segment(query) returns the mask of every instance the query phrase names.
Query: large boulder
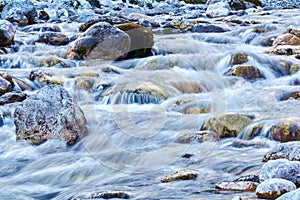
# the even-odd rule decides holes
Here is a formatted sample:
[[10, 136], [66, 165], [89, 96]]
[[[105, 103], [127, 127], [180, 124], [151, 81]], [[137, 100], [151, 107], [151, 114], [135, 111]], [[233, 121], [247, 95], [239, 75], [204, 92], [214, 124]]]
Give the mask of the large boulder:
[[244, 115], [236, 114], [222, 114], [214, 116], [213, 116], [206, 121], [202, 128], [202, 130], [209, 130], [218, 133], [221, 138], [231, 137], [235, 137], [252, 121], [250, 117]]
[[9, 45], [13, 42], [14, 36], [16, 31], [14, 27], [9, 21], [5, 20], [0, 20], [0, 47], [8, 46]]
[[130, 51], [131, 40], [129, 35], [106, 22], [99, 22], [87, 29], [83, 37], [81, 37], [74, 41], [69, 47], [65, 56], [69, 59], [88, 59], [86, 60], [94, 59], [98, 59], [113, 60], [117, 59], [121, 57]]
[[284, 34], [277, 37], [273, 42], [273, 46], [282, 45], [300, 45], [300, 38], [290, 33], [284, 33]]
[[37, 16], [37, 12], [34, 4], [29, 0], [19, 0], [17, 1], [12, 1], [5, 6], [2, 11], [1, 15], [2, 19], [5, 19], [11, 22], [15, 22], [19, 24], [20, 25], [25, 25], [34, 23]]
[[151, 29], [145, 27], [141, 25], [132, 23], [125, 23], [117, 26], [119, 29], [125, 32], [130, 36], [131, 42], [130, 51], [127, 56], [127, 58], [140, 58], [145, 57], [151, 55], [151, 50], [154, 44], [153, 34], [151, 30]]
[[263, 160], [265, 162], [269, 161], [270, 160], [282, 159], [283, 158], [287, 159], [291, 161], [300, 161], [300, 143], [299, 141], [295, 141], [293, 142], [281, 143], [275, 146], [264, 155]]
[[260, 71], [260, 70], [255, 67], [251, 65], [237, 65], [233, 67], [232, 67], [230, 71], [228, 73], [229, 76], [233, 76], [242, 77], [246, 79], [251, 79], [264, 78], [264, 77]]
[[65, 89], [58, 85], [49, 85], [41, 89], [35, 94], [26, 99], [19, 107], [17, 107], [14, 113], [14, 122], [16, 126], [16, 140], [24, 140], [34, 144], [39, 144], [49, 139], [58, 139], [65, 140], [69, 144], [73, 144], [80, 140], [87, 132], [86, 121], [83, 111], [79, 107]]

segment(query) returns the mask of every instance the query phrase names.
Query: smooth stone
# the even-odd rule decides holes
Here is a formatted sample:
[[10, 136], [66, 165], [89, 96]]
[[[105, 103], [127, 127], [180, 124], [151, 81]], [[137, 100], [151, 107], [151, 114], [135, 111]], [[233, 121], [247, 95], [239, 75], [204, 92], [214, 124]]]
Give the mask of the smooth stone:
[[164, 176], [159, 178], [162, 183], [167, 183], [180, 180], [194, 180], [197, 176], [197, 172], [194, 170], [190, 170], [182, 169], [184, 170], [179, 170], [172, 174]]
[[284, 45], [300, 45], [300, 38], [294, 35], [289, 33], [285, 33], [285, 34], [278, 36], [273, 42], [273, 46]]
[[197, 131], [199, 132], [189, 133], [185, 134], [177, 138], [176, 141], [178, 143], [182, 143], [203, 142], [208, 141], [215, 142], [220, 140], [218, 134], [212, 131]]
[[0, 20], [0, 47], [3, 47], [8, 46], [13, 42], [16, 30], [15, 29], [13, 25], [13, 24], [6, 20]]
[[248, 55], [244, 53], [236, 53], [232, 54], [230, 63], [233, 64], [242, 64], [248, 62]]
[[223, 182], [216, 185], [216, 189], [224, 190], [229, 191], [255, 191], [258, 184], [258, 183], [253, 182], [249, 181], [238, 181], [236, 182]]
[[242, 77], [246, 79], [253, 79], [264, 78], [264, 77], [260, 71], [260, 70], [253, 66], [249, 65], [237, 65], [233, 67], [232, 67], [230, 71], [228, 72], [228, 76], [233, 76]]
[[41, 34], [39, 34], [37, 41], [38, 42], [47, 44], [52, 45], [58, 46], [63, 45], [67, 45], [69, 42], [69, 38], [65, 35], [61, 33], [49, 32], [45, 32]]
[[269, 161], [270, 160], [282, 159], [283, 158], [287, 159], [291, 161], [300, 161], [300, 142], [298, 141], [293, 141], [295, 142], [291, 142], [281, 143], [275, 146], [265, 154], [262, 161], [265, 162]]
[[228, 31], [228, 30], [220, 26], [212, 24], [204, 24], [198, 23], [193, 26], [192, 32], [203, 33], [220, 33]]
[[210, 4], [208, 6], [206, 12], [206, 16], [210, 17], [211, 18], [215, 18], [228, 16], [230, 13], [231, 9], [229, 5], [226, 1], [221, 1], [216, 3]]
[[7, 93], [1, 96], [0, 97], [0, 105], [3, 105], [11, 103], [20, 102], [24, 101], [27, 97], [28, 96], [24, 93], [9, 92], [11, 93]]
[[296, 200], [300, 199], [300, 188], [295, 190], [284, 194], [275, 200]]

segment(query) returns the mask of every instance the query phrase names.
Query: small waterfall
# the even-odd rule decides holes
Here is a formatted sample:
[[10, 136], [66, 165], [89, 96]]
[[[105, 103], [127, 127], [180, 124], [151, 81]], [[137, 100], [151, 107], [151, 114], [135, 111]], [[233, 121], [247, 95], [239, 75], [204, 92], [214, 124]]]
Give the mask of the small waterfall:
[[150, 94], [140, 94], [133, 92], [119, 92], [115, 94], [110, 94], [106, 96], [101, 99], [101, 104], [107, 104], [105, 105], [112, 104], [154, 104], [160, 104], [162, 101], [162, 99], [158, 97], [149, 95]]

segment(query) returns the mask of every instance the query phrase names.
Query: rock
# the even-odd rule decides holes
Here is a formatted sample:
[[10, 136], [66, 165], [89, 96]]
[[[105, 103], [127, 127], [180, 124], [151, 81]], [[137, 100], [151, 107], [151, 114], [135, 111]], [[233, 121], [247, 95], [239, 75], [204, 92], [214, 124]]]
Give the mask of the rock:
[[65, 89], [58, 85], [50, 85], [42, 88], [37, 93], [32, 95], [24, 101], [22, 103], [19, 107], [17, 107], [14, 113], [14, 122], [16, 126], [16, 140], [24, 140], [34, 144], [39, 144], [49, 139], [53, 139], [54, 138], [64, 140], [69, 144], [73, 144], [77, 142], [87, 133], [86, 120], [82, 111]]
[[108, 23], [104, 22], [100, 22], [93, 25], [86, 31], [84, 36], [79, 38], [72, 42], [67, 51], [66, 56], [69, 59], [86, 59], [88, 60], [93, 59], [97, 59], [114, 60], [119, 58], [129, 52], [131, 43], [130, 37], [124, 32], [114, 27]]
[[128, 52], [127, 58], [139, 58], [146, 57], [150, 55], [152, 55], [151, 50], [154, 44], [153, 34], [151, 30], [151, 29], [145, 27], [138, 24], [130, 23], [127, 23], [123, 24], [117, 25], [117, 29], [118, 28], [126, 33], [130, 36], [131, 42], [130, 48], [130, 52]]
[[14, 27], [9, 21], [5, 20], [0, 20], [0, 47], [3, 47], [8, 46], [13, 42], [15, 33], [16, 31]]
[[300, 38], [300, 29], [292, 28], [294, 27], [289, 27], [286, 32], [287, 33], [289, 33], [299, 38]]
[[57, 46], [61, 45], [65, 45], [69, 43], [69, 38], [65, 35], [61, 33], [49, 32], [44, 32], [46, 33], [39, 34], [37, 41], [38, 42], [53, 45]]
[[290, 181], [299, 186], [300, 180], [300, 162], [296, 161], [290, 161], [286, 159], [279, 159], [275, 160], [271, 160], [264, 164], [261, 170], [260, 175], [259, 177], [261, 182], [265, 181], [269, 179], [276, 178], [285, 179]]
[[296, 74], [300, 69], [300, 64], [293, 64], [291, 65], [289, 70], [290, 74]]
[[242, 64], [248, 62], [248, 55], [244, 53], [235, 53], [231, 56], [231, 60], [230, 63], [233, 64]]
[[285, 193], [295, 190], [296, 188], [295, 184], [293, 182], [283, 179], [273, 178], [265, 181], [258, 185], [257, 189], [256, 190], [256, 194], [259, 198], [263, 198], [274, 199], [280, 196]]
[[200, 93], [201, 92], [205, 90], [204, 88], [205, 87], [200, 84], [200, 83], [192, 81], [181, 81], [177, 82], [171, 82], [170, 84], [175, 87], [175, 88], [183, 93], [190, 94]]
[[243, 0], [246, 2], [252, 3], [251, 4], [256, 6], [263, 7], [263, 4], [261, 0]]
[[235, 9], [236, 10], [245, 10], [246, 8], [246, 6], [243, 0], [231, 0], [230, 3], [231, 8]]
[[192, 32], [205, 33], [219, 33], [228, 31], [228, 30], [220, 26], [212, 24], [205, 24], [197, 23], [199, 24], [195, 24], [192, 30]]
[[294, 122], [288, 121], [283, 121], [285, 122], [280, 122], [280, 123], [271, 127], [270, 131], [272, 134], [273, 139], [280, 142], [299, 141], [300, 141], [300, 128], [299, 124]]
[[48, 21], [50, 18], [49, 14], [45, 11], [44, 10], [40, 10], [38, 14], [38, 18], [42, 20]]
[[205, 123], [202, 128], [202, 130], [208, 130], [213, 131], [218, 133], [221, 138], [232, 137], [236, 137], [252, 120], [248, 117], [244, 115], [236, 114], [218, 114], [220, 115], [213, 116], [208, 119]]
[[194, 180], [197, 176], [197, 172], [193, 170], [187, 170], [183, 169], [185, 170], [179, 170], [172, 174], [164, 176], [159, 178], [162, 183], [167, 183], [172, 182], [176, 180]]
[[236, 182], [246, 181], [251, 182], [260, 183], [259, 179], [259, 175], [244, 175], [246, 176], [242, 176], [238, 178], [235, 180], [233, 181]]
[[298, 100], [300, 100], [300, 92], [296, 91], [298, 92], [294, 92], [283, 98], [283, 100], [293, 99]]
[[300, 188], [295, 190], [284, 194], [278, 198], [276, 199], [279, 200], [293, 200], [300, 199]]
[[14, 86], [13, 81], [12, 83], [12, 79], [10, 75], [0, 75], [0, 96], [4, 94], [12, 91]]
[[186, 143], [199, 142], [203, 142], [207, 141], [216, 142], [220, 140], [219, 135], [216, 133], [212, 131], [197, 131], [199, 132], [192, 133], [188, 133], [181, 136], [176, 139], [176, 142], [179, 143]]
[[1, 96], [0, 97], [0, 105], [3, 105], [11, 103], [20, 102], [24, 101], [27, 97], [28, 96], [24, 93], [9, 92], [11, 93], [7, 93]]
[[93, 25], [100, 22], [107, 22], [111, 24], [109, 18], [105, 17], [101, 17], [97, 18], [94, 18], [87, 21], [82, 24], [79, 28], [79, 30], [83, 32], [85, 31]]
[[263, 78], [265, 77], [261, 74], [260, 70], [250, 65], [236, 65], [238, 66], [234, 66], [228, 73], [229, 76], [235, 76], [242, 77], [246, 79], [254, 79], [259, 78]]
[[283, 158], [287, 159], [291, 161], [300, 161], [300, 142], [298, 141], [293, 141], [295, 142], [291, 142], [281, 143], [275, 146], [269, 151], [265, 154], [262, 161], [265, 162], [269, 161], [270, 160], [282, 159]]
[[182, 0], [186, 3], [191, 4], [206, 4], [207, 0]]
[[21, 25], [33, 24], [35, 21], [36, 16], [37, 18], [37, 12], [35, 7], [33, 3], [29, 0], [20, 0], [16, 1], [12, 1], [5, 6], [2, 11], [1, 15], [2, 19], [5, 19], [11, 22], [16, 22]]
[[45, 71], [37, 69], [38, 70], [35, 70], [31, 71], [29, 76], [29, 80], [36, 82], [42, 85], [43, 86], [51, 84], [63, 85], [63, 81], [59, 80], [55, 78], [49, 73], [48, 73]]
[[300, 38], [296, 36], [289, 33], [285, 33], [285, 34], [278, 36], [273, 42], [273, 46], [282, 45], [300, 45]]
[[80, 77], [76, 78], [75, 84], [77, 88], [81, 88], [89, 90], [92, 89], [95, 82], [95, 80], [91, 77]]
[[300, 45], [280, 45], [276, 46], [273, 46], [268, 52], [268, 53], [278, 55], [295, 55], [300, 54]]
[[216, 189], [231, 191], [255, 191], [258, 184], [258, 183], [253, 182], [249, 181], [240, 181], [236, 182], [223, 182], [216, 185]]
[[120, 191], [102, 191], [104, 192], [99, 192], [95, 194], [92, 194], [90, 197], [90, 199], [111, 199], [115, 198], [122, 199], [130, 199], [130, 195], [124, 192]]
[[211, 112], [211, 107], [187, 107], [187, 108], [182, 110], [183, 112], [181, 113], [186, 114], [190, 114], [195, 115], [209, 113]]
[[211, 18], [224, 17], [229, 15], [231, 11], [231, 9], [229, 5], [226, 1], [221, 1], [213, 4], [209, 4], [206, 11], [206, 15]]

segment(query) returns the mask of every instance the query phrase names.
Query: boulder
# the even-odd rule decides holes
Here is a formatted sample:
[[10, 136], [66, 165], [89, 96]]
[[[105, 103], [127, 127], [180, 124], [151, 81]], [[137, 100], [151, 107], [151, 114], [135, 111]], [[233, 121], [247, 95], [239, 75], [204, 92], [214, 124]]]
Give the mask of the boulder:
[[287, 159], [291, 161], [300, 161], [300, 142], [298, 141], [293, 141], [295, 142], [291, 142], [281, 143], [275, 146], [265, 154], [262, 161], [265, 162], [269, 161], [270, 160], [282, 159], [283, 158]]
[[221, 1], [216, 3], [210, 4], [208, 6], [206, 12], [206, 16], [210, 17], [211, 18], [224, 17], [229, 15], [231, 11], [231, 9], [227, 1]]
[[14, 27], [9, 21], [5, 20], [0, 20], [0, 47], [3, 47], [8, 46], [13, 42], [14, 36], [16, 31]]
[[289, 27], [286, 32], [287, 33], [289, 33], [296, 36], [296, 37], [300, 38], [300, 29], [297, 29], [293, 27]]
[[300, 45], [276, 45], [278, 46], [273, 46], [269, 51], [268, 49], [268, 53], [278, 55], [295, 55], [300, 54]]
[[264, 77], [260, 71], [260, 70], [254, 67], [255, 66], [247, 65], [238, 65], [231, 68], [231, 69], [228, 73], [229, 76], [235, 76], [242, 77], [246, 79], [251, 79], [264, 78]]
[[87, 132], [86, 121], [83, 112], [64, 88], [58, 85], [50, 85], [44, 87], [34, 94], [29, 97], [18, 107], [16, 109], [14, 113], [14, 122], [16, 126], [16, 140], [25, 140], [33, 144], [39, 144], [49, 139], [58, 139], [65, 140], [69, 144], [73, 144], [79, 141]]
[[275, 125], [273, 125], [270, 130], [270, 131], [272, 134], [273, 139], [280, 142], [299, 141], [300, 141], [300, 127], [298, 123], [289, 121], [285, 121]]
[[231, 60], [230, 63], [233, 64], [242, 64], [248, 62], [248, 55], [244, 53], [235, 53], [231, 56]]
[[269, 179], [276, 178], [284, 179], [288, 180], [292, 182], [296, 185], [299, 186], [300, 180], [300, 162], [298, 161], [290, 161], [286, 159], [278, 159], [276, 160], [271, 160], [264, 164], [261, 170], [259, 177], [261, 182], [265, 181]]
[[231, 191], [255, 191], [258, 184], [258, 183], [253, 182], [249, 181], [239, 181], [235, 182], [223, 182], [216, 185], [216, 189]]
[[265, 181], [258, 185], [257, 189], [256, 190], [256, 195], [260, 198], [274, 199], [284, 194], [285, 193], [295, 190], [296, 188], [295, 184], [293, 182], [283, 179], [276, 178], [272, 178]]
[[300, 45], [300, 38], [290, 33], [285, 33], [285, 34], [278, 36], [273, 42], [273, 46], [282, 45]]
[[37, 12], [34, 4], [29, 0], [19, 0], [17, 1], [12, 1], [5, 6], [2, 11], [1, 15], [2, 19], [5, 19], [11, 22], [15, 22], [21, 25], [33, 24], [35, 21], [36, 16], [37, 18]]
[[278, 198], [276, 199], [279, 200], [293, 200], [300, 199], [300, 188], [295, 190], [284, 194]]
[[61, 28], [60, 30], [59, 26], [52, 24], [32, 24], [34, 25], [29, 25], [25, 27], [24, 26], [21, 30], [25, 32], [61, 32]]
[[176, 141], [178, 143], [184, 143], [201, 142], [209, 141], [214, 142], [219, 141], [219, 139], [220, 139], [218, 134], [212, 131], [197, 131], [199, 132], [189, 133], [185, 134], [177, 138]]
[[245, 2], [242, 0], [231, 0], [230, 3], [231, 8], [235, 9], [236, 10], [245, 10], [246, 8]]
[[118, 28], [126, 33], [130, 36], [131, 42], [130, 48], [130, 52], [128, 52], [127, 58], [139, 58], [146, 57], [152, 54], [151, 50], [154, 44], [153, 34], [150, 28], [147, 28], [141, 25], [132, 23], [125, 23], [123, 24], [117, 25], [117, 29]]
[[197, 176], [197, 172], [194, 170], [190, 170], [182, 169], [184, 170], [179, 170], [172, 174], [164, 176], [159, 178], [162, 183], [167, 183], [172, 182], [176, 180], [194, 180]]
[[67, 45], [69, 42], [69, 38], [65, 35], [61, 33], [51, 32], [46, 32], [39, 34], [37, 41], [38, 42], [47, 44], [52, 45], [58, 46], [63, 45]]
[[202, 130], [209, 130], [218, 133], [221, 138], [232, 137], [236, 137], [246, 126], [252, 122], [251, 118], [247, 116], [239, 114], [218, 114], [220, 115], [213, 116], [208, 119], [204, 124], [202, 128]]
[[67, 51], [66, 56], [69, 59], [86, 59], [88, 60], [93, 59], [97, 59], [114, 60], [119, 58], [129, 52], [130, 50], [131, 41], [129, 35], [106, 22], [100, 22], [93, 25], [88, 29], [86, 31], [83, 37], [81, 37], [72, 42]]

